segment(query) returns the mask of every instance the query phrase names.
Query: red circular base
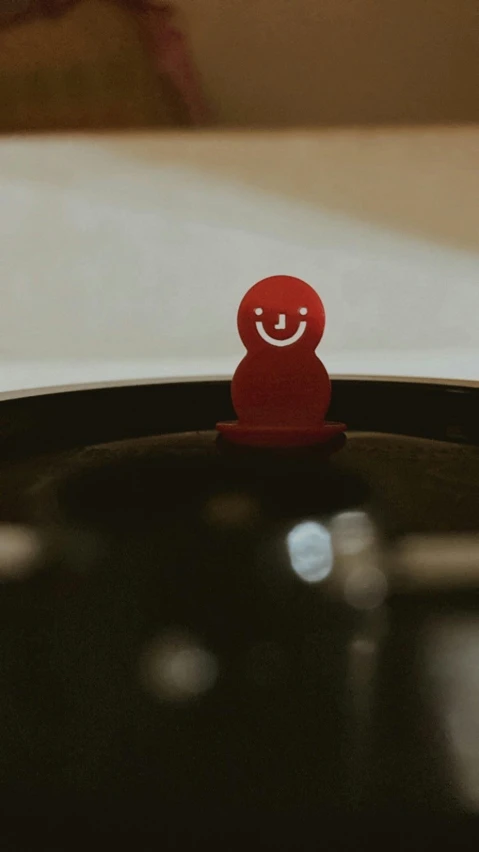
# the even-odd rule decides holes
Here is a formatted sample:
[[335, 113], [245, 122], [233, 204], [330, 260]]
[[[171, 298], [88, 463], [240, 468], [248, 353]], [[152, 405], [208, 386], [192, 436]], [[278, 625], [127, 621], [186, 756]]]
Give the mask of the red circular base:
[[327, 422], [314, 429], [305, 429], [290, 427], [281, 427], [275, 428], [246, 426], [236, 422], [224, 422], [217, 424], [216, 428], [225, 439], [232, 444], [256, 447], [274, 447], [279, 448], [313, 446], [327, 443], [337, 436], [345, 432], [347, 426], [341, 423]]

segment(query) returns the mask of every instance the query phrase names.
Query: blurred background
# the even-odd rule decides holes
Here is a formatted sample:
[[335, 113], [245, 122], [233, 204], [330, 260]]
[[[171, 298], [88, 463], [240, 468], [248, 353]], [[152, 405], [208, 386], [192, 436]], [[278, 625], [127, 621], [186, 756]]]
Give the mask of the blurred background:
[[[479, 12], [476, 0], [275, 0], [170, 0], [1, 0], [2, 18], [6, 27], [2, 37], [2, 124], [4, 128], [135, 126], [172, 126], [190, 120], [231, 127], [272, 127], [420, 123], [470, 122], [479, 119], [478, 87], [479, 71]], [[195, 98], [204, 102], [205, 111], [191, 109]]]
[[326, 305], [329, 326], [320, 351], [332, 373], [401, 375], [474, 380], [479, 372], [478, 292], [479, 256], [479, 12], [475, 0], [213, 0], [179, 0], [169, 3], [44, 0], [1, 0], [0, 164], [3, 288], [0, 321], [0, 388], [6, 395], [55, 385], [230, 374], [242, 350], [235, 333], [236, 305], [246, 289], [262, 276], [284, 272], [306, 278], [320, 293]]

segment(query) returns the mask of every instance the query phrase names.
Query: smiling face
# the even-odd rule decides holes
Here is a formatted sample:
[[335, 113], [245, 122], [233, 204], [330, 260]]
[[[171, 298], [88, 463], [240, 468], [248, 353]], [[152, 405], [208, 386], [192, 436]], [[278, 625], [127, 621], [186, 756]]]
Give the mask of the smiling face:
[[257, 283], [246, 293], [240, 305], [238, 313], [238, 329], [242, 341], [249, 352], [265, 349], [286, 349], [290, 347], [314, 351], [319, 343], [323, 333], [325, 324], [325, 312], [321, 300], [315, 291], [302, 280], [289, 276], [272, 276]]

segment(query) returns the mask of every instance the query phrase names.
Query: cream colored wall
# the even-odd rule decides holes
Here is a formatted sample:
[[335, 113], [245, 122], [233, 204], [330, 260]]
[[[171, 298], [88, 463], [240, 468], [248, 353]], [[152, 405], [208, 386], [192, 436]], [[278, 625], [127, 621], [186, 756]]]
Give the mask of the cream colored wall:
[[176, 0], [184, 14], [204, 83], [219, 119], [228, 124], [253, 125], [305, 124], [454, 121], [479, 119], [479, 8], [477, 0], [204, 0]]
[[406, 353], [413, 368], [430, 351], [441, 350], [447, 365], [459, 350], [479, 354], [479, 127], [443, 130], [347, 131], [267, 133], [165, 134], [2, 140], [0, 144], [0, 254], [1, 262], [0, 375], [16, 359], [76, 359], [121, 363], [117, 372], [122, 378], [132, 360], [153, 359], [158, 363], [186, 364], [186, 370], [216, 372], [222, 364], [232, 365], [243, 352], [235, 330], [236, 307], [247, 288], [263, 276], [282, 272], [303, 277], [318, 289], [326, 305], [328, 322], [321, 350], [328, 363], [354, 372], [358, 364], [386, 363], [384, 353]]

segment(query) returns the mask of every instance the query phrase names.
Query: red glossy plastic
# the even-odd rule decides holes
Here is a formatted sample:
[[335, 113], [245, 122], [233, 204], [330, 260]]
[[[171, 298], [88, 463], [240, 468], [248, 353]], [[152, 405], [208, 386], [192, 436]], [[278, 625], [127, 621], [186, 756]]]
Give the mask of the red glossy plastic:
[[302, 280], [283, 275], [266, 278], [254, 285], [244, 296], [238, 311], [238, 330], [247, 353], [235, 372], [232, 382], [232, 400], [238, 418], [237, 422], [217, 424], [217, 429], [229, 442], [254, 446], [286, 447], [324, 444], [346, 429], [345, 424], [324, 422], [331, 396], [331, 385], [327, 371], [315, 352], [324, 332], [325, 316], [323, 304], [315, 290]]

